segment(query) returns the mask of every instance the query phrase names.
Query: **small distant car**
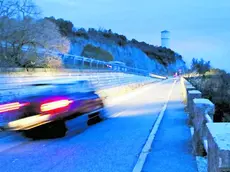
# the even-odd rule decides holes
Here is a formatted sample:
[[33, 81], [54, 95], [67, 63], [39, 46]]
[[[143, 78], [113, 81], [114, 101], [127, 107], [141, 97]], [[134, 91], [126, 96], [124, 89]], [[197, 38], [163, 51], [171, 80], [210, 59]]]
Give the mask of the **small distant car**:
[[88, 81], [76, 81], [76, 82], [65, 84], [36, 84], [28, 86], [27, 85], [28, 95], [16, 100], [10, 101], [0, 105], [0, 128], [3, 130], [11, 130], [22, 131], [25, 136], [32, 138], [36, 138], [42, 135], [48, 135], [58, 137], [65, 137], [67, 130], [65, 123], [65, 121], [73, 119], [78, 117], [82, 115], [88, 115], [88, 125], [91, 125], [101, 121], [103, 118], [104, 106], [102, 98], [97, 94], [95, 90]]

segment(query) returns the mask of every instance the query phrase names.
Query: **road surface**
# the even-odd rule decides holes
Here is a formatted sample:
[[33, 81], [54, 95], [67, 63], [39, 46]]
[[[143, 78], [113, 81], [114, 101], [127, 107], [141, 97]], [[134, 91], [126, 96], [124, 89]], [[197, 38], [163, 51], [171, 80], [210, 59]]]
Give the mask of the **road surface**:
[[172, 87], [173, 80], [167, 80], [160, 83], [157, 83], [146, 86], [140, 90], [140, 89], [131, 94], [116, 101], [106, 102], [107, 106], [107, 115], [108, 119], [97, 124], [89, 127], [85, 130], [86, 126], [83, 122], [84, 118], [74, 120], [67, 123], [67, 127], [71, 128], [66, 137], [58, 139], [32, 141], [22, 137], [20, 135], [6, 136], [0, 136], [0, 168], [2, 172], [13, 172], [17, 171], [30, 172], [41, 172], [45, 171], [54, 172], [108, 172], [127, 172], [132, 171], [138, 159], [140, 153], [160, 112], [166, 101]]

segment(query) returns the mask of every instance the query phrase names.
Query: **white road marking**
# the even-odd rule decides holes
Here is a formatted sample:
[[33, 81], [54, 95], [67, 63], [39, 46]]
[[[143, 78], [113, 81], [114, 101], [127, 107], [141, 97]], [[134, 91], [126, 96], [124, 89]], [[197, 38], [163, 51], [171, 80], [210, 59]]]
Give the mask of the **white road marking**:
[[176, 81], [174, 81], [174, 82], [171, 89], [169, 93], [166, 101], [158, 117], [156, 123], [155, 121], [154, 127], [153, 127], [149, 136], [141, 152], [136, 164], [135, 165], [133, 169], [133, 172], [141, 172], [145, 163], [146, 159], [148, 154], [151, 149], [151, 145], [152, 145], [154, 139], [160, 125], [166, 109], [172, 93], [173, 89], [175, 85]]

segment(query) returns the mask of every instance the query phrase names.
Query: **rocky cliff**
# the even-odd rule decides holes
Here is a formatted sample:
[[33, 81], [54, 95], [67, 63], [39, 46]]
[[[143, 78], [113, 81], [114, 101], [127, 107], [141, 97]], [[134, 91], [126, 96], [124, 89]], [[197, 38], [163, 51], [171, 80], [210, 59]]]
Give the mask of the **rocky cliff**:
[[[71, 45], [69, 53], [75, 55], [82, 55], [84, 49], [87, 45], [91, 45], [95, 47], [99, 47], [103, 50], [107, 51], [108, 52], [113, 56], [113, 60], [118, 61], [124, 62], [128, 66], [134, 67], [147, 70], [154, 73], [159, 74], [173, 73], [179, 69], [185, 69], [185, 62], [180, 58], [175, 57], [175, 62], [171, 63], [166, 66], [160, 63], [157, 59], [151, 58], [144, 52], [140, 49], [134, 46], [128, 44], [123, 46], [121, 46], [111, 43], [110, 44], [97, 41], [91, 39], [75, 38]], [[93, 56], [93, 54], [91, 58], [95, 58]]]

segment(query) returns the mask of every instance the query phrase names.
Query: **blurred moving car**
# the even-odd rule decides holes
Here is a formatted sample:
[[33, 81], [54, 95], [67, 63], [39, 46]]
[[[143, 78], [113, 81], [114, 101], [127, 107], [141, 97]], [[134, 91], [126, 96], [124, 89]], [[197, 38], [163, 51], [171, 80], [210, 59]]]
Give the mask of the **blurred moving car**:
[[4, 130], [11, 130], [22, 131], [26, 137], [36, 138], [43, 135], [47, 135], [57, 137], [62, 137], [66, 135], [67, 129], [65, 123], [66, 120], [70, 120], [75, 118], [84, 114], [88, 116], [88, 125], [94, 124], [102, 120], [103, 116], [102, 112], [104, 107], [102, 99], [96, 94], [95, 90], [91, 84], [87, 81], [76, 81], [76, 82], [65, 84], [36, 84], [28, 86], [28, 95], [14, 101], [4, 103], [0, 105], [0, 127]]

